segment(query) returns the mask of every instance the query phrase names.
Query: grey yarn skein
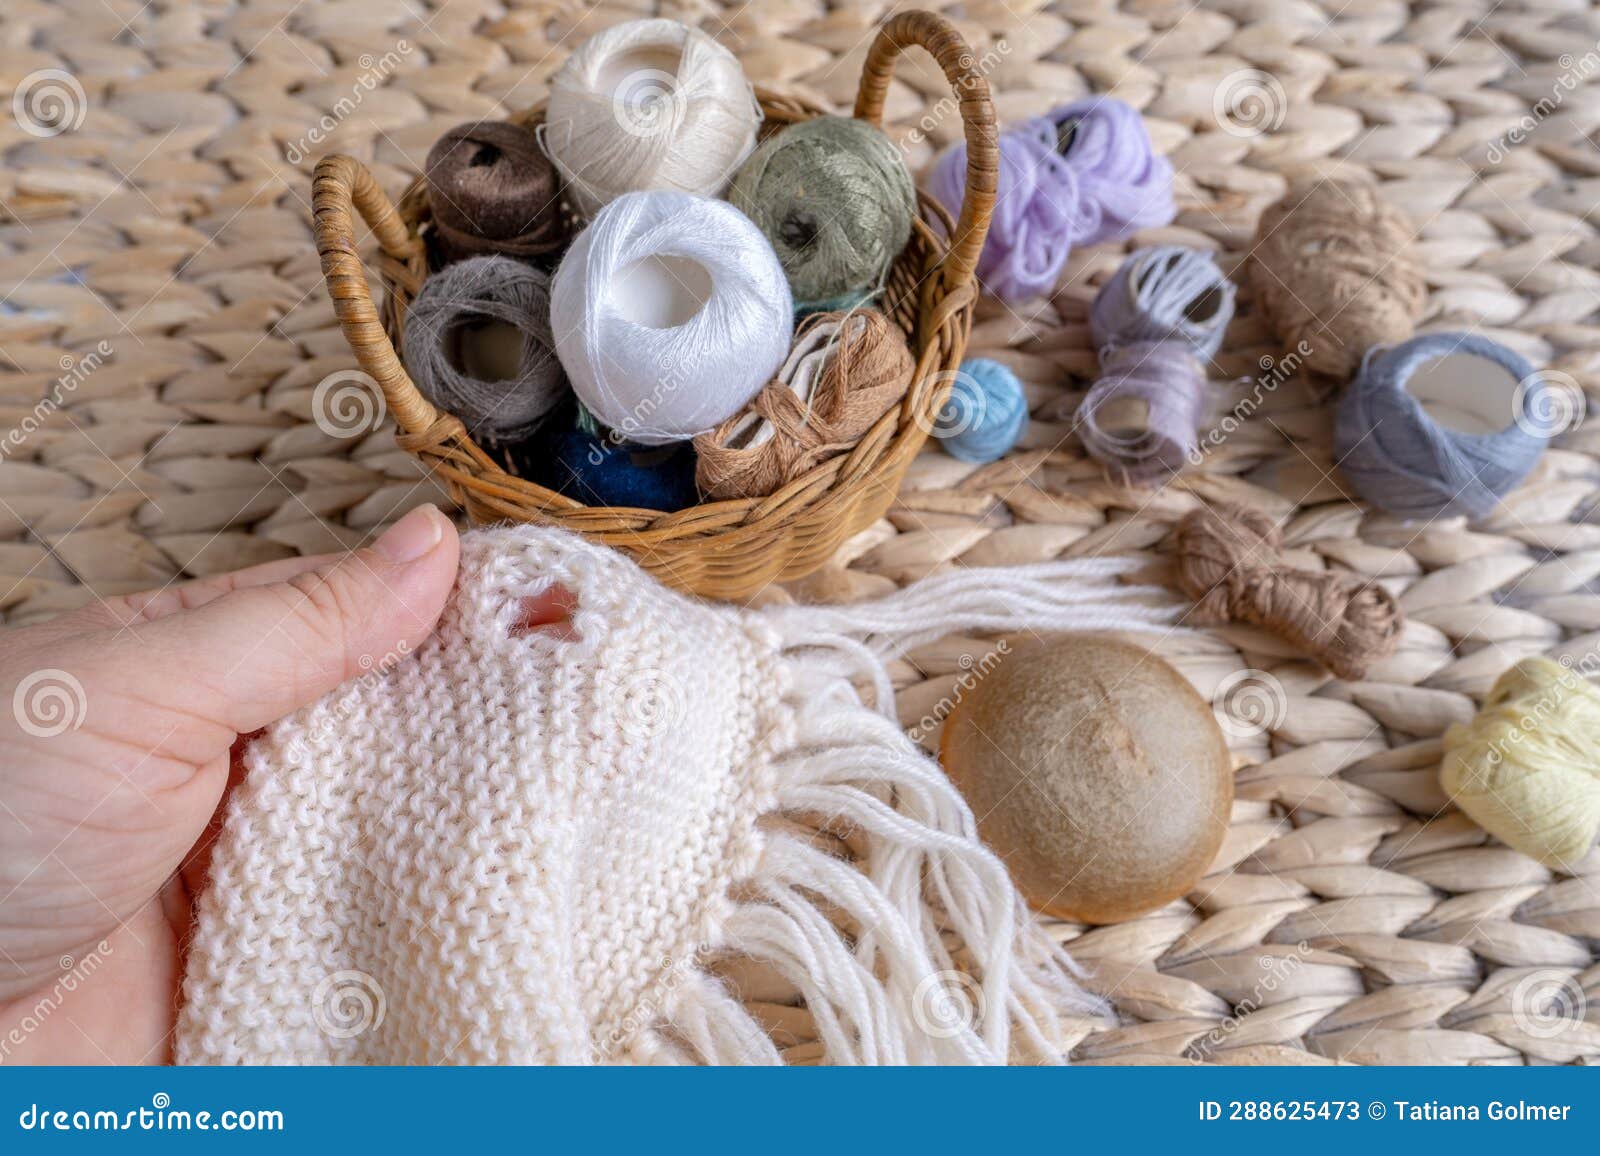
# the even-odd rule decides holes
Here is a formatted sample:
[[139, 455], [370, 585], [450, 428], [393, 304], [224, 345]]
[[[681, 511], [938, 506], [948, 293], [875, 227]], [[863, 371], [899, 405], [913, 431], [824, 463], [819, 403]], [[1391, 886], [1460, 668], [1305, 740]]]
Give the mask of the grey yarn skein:
[[[1390, 513], [1411, 519], [1463, 513], [1474, 519], [1485, 516], [1534, 468], [1555, 428], [1546, 429], [1548, 413], [1562, 405], [1553, 388], [1523, 356], [1487, 338], [1467, 333], [1436, 333], [1416, 337], [1395, 346], [1371, 350], [1341, 401], [1335, 424], [1335, 447], [1341, 471], [1363, 498]], [[1467, 354], [1487, 359], [1505, 368], [1519, 383], [1508, 409], [1508, 424], [1496, 433], [1475, 436], [1436, 423], [1405, 384], [1420, 367], [1449, 354]]]
[[[528, 438], [568, 392], [565, 375], [556, 356], [550, 318], [550, 277], [547, 273], [505, 256], [487, 255], [456, 262], [427, 279], [407, 314], [403, 345], [405, 367], [422, 394], [435, 405], [460, 419], [474, 438], [496, 444], [508, 444]], [[514, 327], [523, 335], [518, 375], [510, 379], [486, 381], [467, 376], [455, 362], [462, 330], [483, 321], [499, 321]]]
[[1235, 308], [1235, 289], [1207, 252], [1175, 245], [1141, 248], [1128, 257], [1097, 295], [1091, 310], [1091, 332], [1097, 348], [1176, 339], [1203, 361], [1209, 361], [1219, 349]]

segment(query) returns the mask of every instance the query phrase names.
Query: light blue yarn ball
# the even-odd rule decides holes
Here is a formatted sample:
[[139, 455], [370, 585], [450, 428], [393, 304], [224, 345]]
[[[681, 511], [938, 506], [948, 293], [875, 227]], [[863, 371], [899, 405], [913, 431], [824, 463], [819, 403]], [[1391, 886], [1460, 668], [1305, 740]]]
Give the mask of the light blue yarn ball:
[[1028, 421], [1029, 413], [1022, 385], [1016, 375], [1003, 364], [984, 358], [974, 358], [963, 362], [955, 378], [950, 395], [936, 416], [933, 435], [951, 456], [966, 462], [987, 463], [1000, 459], [1015, 445]]

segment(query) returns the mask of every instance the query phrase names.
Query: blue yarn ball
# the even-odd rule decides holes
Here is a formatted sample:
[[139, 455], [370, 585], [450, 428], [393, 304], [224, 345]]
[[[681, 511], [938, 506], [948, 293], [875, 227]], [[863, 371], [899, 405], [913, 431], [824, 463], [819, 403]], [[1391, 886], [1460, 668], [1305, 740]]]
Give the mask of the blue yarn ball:
[[[1335, 448], [1341, 472], [1361, 497], [1393, 515], [1414, 519], [1460, 514], [1476, 519], [1485, 517], [1533, 470], [1551, 437], [1583, 414], [1570, 411], [1575, 404], [1520, 354], [1483, 336], [1465, 333], [1432, 333], [1371, 351], [1342, 398], [1335, 425]], [[1411, 377], [1431, 363], [1450, 356], [1477, 358], [1500, 367], [1516, 388], [1506, 391], [1493, 418], [1494, 432], [1473, 434], [1440, 425], [1406, 386]]]
[[614, 441], [609, 437], [571, 428], [556, 430], [539, 440], [534, 453], [525, 455], [529, 475], [549, 488], [590, 506], [615, 506], [674, 512], [698, 503], [695, 475], [696, 460], [690, 442], [648, 447]]
[[966, 462], [987, 463], [1000, 459], [1015, 445], [1028, 421], [1029, 413], [1021, 381], [1007, 366], [989, 359], [973, 358], [963, 362], [955, 378], [949, 397], [936, 415], [933, 435], [951, 456]]

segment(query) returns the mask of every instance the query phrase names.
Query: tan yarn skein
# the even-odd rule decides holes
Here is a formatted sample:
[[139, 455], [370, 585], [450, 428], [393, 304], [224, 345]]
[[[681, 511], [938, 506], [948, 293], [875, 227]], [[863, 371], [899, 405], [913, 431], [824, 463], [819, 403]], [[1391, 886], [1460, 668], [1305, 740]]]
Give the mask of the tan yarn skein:
[[739, 413], [695, 439], [698, 487], [708, 499], [726, 499], [767, 496], [824, 460], [848, 450], [904, 396], [916, 364], [901, 329], [877, 310], [862, 310], [816, 314], [803, 325], [779, 374]]
[[1240, 506], [1203, 507], [1187, 516], [1177, 529], [1178, 582], [1196, 601], [1196, 617], [1213, 622], [1239, 621], [1264, 627], [1302, 649], [1342, 679], [1361, 679], [1371, 665], [1393, 653], [1404, 619], [1396, 599], [1385, 589], [1349, 574], [1289, 568], [1280, 553], [1281, 534], [1272, 519], [1259, 511]]
[[1348, 380], [1371, 348], [1409, 339], [1424, 309], [1427, 294], [1422, 270], [1409, 248], [1415, 230], [1403, 213], [1383, 201], [1374, 187], [1346, 182], [1323, 181], [1311, 186], [1299, 185], [1262, 214], [1245, 272], [1252, 296], [1286, 349], [1309, 348], [1303, 362], [1312, 370]]

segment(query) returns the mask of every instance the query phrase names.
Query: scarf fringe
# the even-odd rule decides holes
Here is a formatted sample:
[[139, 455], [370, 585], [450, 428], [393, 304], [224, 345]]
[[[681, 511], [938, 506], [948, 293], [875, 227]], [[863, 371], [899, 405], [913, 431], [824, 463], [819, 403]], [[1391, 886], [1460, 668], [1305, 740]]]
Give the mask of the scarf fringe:
[[[1104, 1002], [1080, 989], [1068, 954], [1035, 926], [1002, 861], [979, 840], [975, 817], [951, 781], [896, 724], [887, 659], [925, 641], [959, 631], [1170, 631], [1181, 610], [1161, 588], [1118, 585], [1114, 579], [1139, 565], [1124, 559], [1092, 560], [940, 576], [883, 599], [851, 607], [789, 607], [773, 616], [795, 675], [785, 695], [797, 721], [773, 761], [771, 820], [758, 863], [736, 890], [731, 910], [708, 944], [711, 955], [736, 954], [764, 962], [801, 995], [826, 1062], [833, 1064], [976, 1064], [1061, 1061], [1093, 1023], [1110, 1015]], [[678, 990], [667, 1018], [642, 1046], [650, 1060], [777, 1064], [782, 1058], [756, 1012], [723, 983], [702, 970]], [[833, 840], [805, 838], [806, 829], [840, 837], [849, 857], [819, 845]]]

